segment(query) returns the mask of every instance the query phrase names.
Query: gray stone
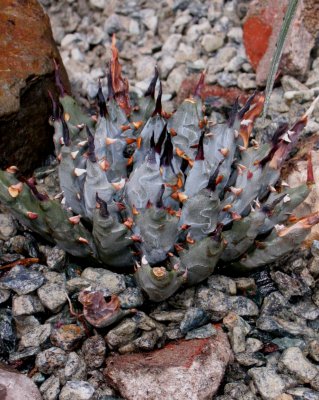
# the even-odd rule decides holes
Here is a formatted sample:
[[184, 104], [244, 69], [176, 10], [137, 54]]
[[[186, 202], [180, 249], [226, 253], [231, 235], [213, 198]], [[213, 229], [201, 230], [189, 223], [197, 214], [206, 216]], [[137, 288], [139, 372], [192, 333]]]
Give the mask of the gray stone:
[[211, 31], [211, 27], [209, 23], [210, 22], [204, 20], [203, 23], [199, 24], [193, 24], [188, 28], [185, 36], [187, 37], [187, 42], [192, 45], [194, 46], [197, 41], [199, 40], [202, 35]]
[[212, 77], [214, 77], [216, 73], [224, 70], [227, 66], [231, 59], [232, 59], [236, 56], [237, 52], [235, 48], [233, 47], [224, 47], [220, 49], [219, 49], [215, 57], [211, 57], [209, 61], [208, 62], [207, 79], [207, 83], [211, 83]]
[[175, 19], [174, 24], [175, 32], [176, 30], [179, 34], [189, 23], [190, 21], [191, 23], [192, 18], [190, 15], [186, 14], [180, 16]]
[[311, 400], [319, 400], [319, 392], [305, 387], [295, 387], [297, 388], [289, 389], [286, 391], [287, 393], [292, 395], [294, 399]]
[[195, 288], [187, 288], [187, 289], [170, 297], [167, 302], [173, 307], [179, 309], [184, 309], [184, 310], [194, 306], [194, 305]]
[[87, 382], [83, 381], [68, 381], [64, 387], [62, 389], [60, 395], [59, 400], [89, 400], [93, 399], [94, 394], [95, 390], [94, 387]]
[[274, 338], [272, 341], [272, 343], [276, 344], [278, 346], [278, 350], [284, 350], [290, 347], [298, 347], [302, 349], [305, 349], [306, 345], [306, 343], [304, 340], [297, 338], [293, 338], [285, 337], [283, 338]]
[[152, 318], [160, 322], [178, 322], [182, 321], [185, 315], [185, 312], [183, 311], [178, 310], [178, 311], [173, 310], [171, 311], [156, 311], [151, 313], [150, 316]]
[[264, 346], [263, 342], [258, 339], [249, 337], [246, 341], [246, 351], [249, 353], [253, 353], [257, 352], [263, 348]]
[[46, 248], [45, 257], [46, 255], [46, 260], [48, 267], [52, 270], [60, 271], [64, 266], [66, 257], [66, 255], [65, 251], [56, 246], [52, 248]]
[[138, 329], [137, 322], [132, 319], [126, 319], [121, 322], [115, 327], [108, 332], [105, 338], [106, 343], [111, 347], [111, 349], [123, 346], [136, 338]]
[[53, 375], [51, 375], [39, 388], [44, 400], [57, 400], [60, 392], [60, 383], [59, 378]]
[[182, 35], [180, 34], [173, 34], [168, 37], [163, 45], [162, 50], [163, 52], [167, 52], [171, 54], [172, 55], [174, 55], [174, 53], [177, 49], [181, 41], [182, 37]]
[[94, 268], [88, 267], [82, 272], [81, 277], [88, 280], [98, 284], [101, 289], [105, 289], [111, 294], [118, 294], [124, 291], [126, 287], [125, 282], [123, 275], [117, 274], [102, 268]]
[[2, 240], [7, 241], [17, 233], [16, 225], [12, 216], [8, 214], [0, 214], [0, 240]]
[[82, 62], [83, 61], [85, 60], [85, 56], [84, 56], [83, 52], [82, 52], [77, 48], [72, 48], [71, 51], [71, 56], [73, 60]]
[[45, 350], [37, 355], [36, 359], [35, 364], [39, 371], [47, 374], [51, 374], [59, 368], [63, 367], [66, 363], [67, 359], [67, 355], [65, 351], [56, 347], [52, 347], [46, 350]]
[[288, 75], [284, 75], [281, 79], [281, 83], [284, 90], [284, 92], [291, 91], [307, 90], [307, 86], [298, 81], [295, 77]]
[[238, 85], [238, 87], [243, 90], [255, 89], [256, 87], [256, 75], [252, 73], [242, 73], [238, 75], [238, 81], [237, 79]]
[[69, 294], [70, 293], [80, 291], [92, 285], [92, 281], [80, 277], [76, 277], [71, 279], [66, 282], [66, 288]]
[[276, 113], [285, 113], [289, 111], [289, 106], [285, 103], [284, 94], [282, 88], [275, 88], [271, 94], [270, 103], [270, 110]]
[[257, 287], [254, 279], [253, 278], [249, 278], [241, 277], [240, 278], [236, 278], [234, 279], [236, 284], [237, 290], [241, 292], [255, 293], [257, 289]]
[[39, 297], [41, 302], [46, 308], [55, 313], [61, 310], [62, 306], [67, 302], [66, 290], [64, 286], [58, 283], [47, 283], [38, 289], [37, 293]]
[[207, 283], [208, 283], [209, 288], [218, 290], [222, 292], [227, 293], [231, 295], [235, 295], [237, 291], [236, 290], [236, 284], [234, 280], [226, 276], [220, 275], [211, 275], [208, 279]]
[[225, 68], [226, 71], [231, 72], [238, 72], [246, 61], [246, 58], [243, 56], [245, 55], [237, 54], [235, 57], [230, 60], [228, 64]]
[[45, 325], [40, 325], [34, 328], [23, 335], [20, 340], [19, 345], [20, 348], [24, 348], [41, 346], [43, 344], [49, 339], [51, 332], [51, 325], [49, 324], [43, 324]]
[[214, 321], [218, 321], [224, 317], [231, 309], [231, 305], [229, 300], [229, 296], [222, 292], [214, 289], [203, 288], [198, 289], [196, 297], [196, 306], [210, 312]]
[[149, 56], [145, 56], [143, 57], [139, 57], [139, 58], [135, 60], [136, 74], [137, 79], [139, 80], [143, 80], [147, 77], [152, 77], [156, 63], [156, 62], [153, 57]]
[[280, 271], [276, 271], [276, 272], [272, 274], [272, 278], [276, 283], [278, 287], [278, 288], [285, 298], [290, 299], [290, 297], [295, 296], [301, 296], [306, 293], [307, 289], [301, 280], [296, 278], [291, 277], [288, 275]]
[[162, 78], [165, 79], [166, 79], [169, 74], [174, 68], [176, 64], [176, 60], [175, 57], [174, 57], [169, 54], [164, 54], [162, 58], [159, 63], [160, 73]]
[[308, 265], [308, 268], [311, 275], [315, 278], [317, 278], [319, 275], [319, 261], [317, 257], [316, 257], [312, 259]]
[[207, 16], [208, 20], [211, 22], [215, 21], [215, 20], [220, 18], [222, 16], [224, 4], [224, 0], [214, 0], [213, 2], [209, 3], [209, 6]]
[[62, 39], [61, 44], [61, 48], [64, 49], [68, 48], [69, 46], [75, 42], [78, 42], [83, 41], [84, 37], [84, 36], [79, 33], [69, 33]]
[[181, 65], [174, 69], [173, 69], [169, 75], [165, 84], [165, 88], [171, 93], [176, 92], [178, 92], [181, 85], [183, 81], [186, 76], [186, 69], [185, 65]]
[[235, 26], [237, 27], [233, 27], [228, 31], [227, 36], [229, 39], [237, 43], [242, 43], [243, 31], [241, 27], [239, 26]]
[[157, 30], [158, 24], [158, 17], [159, 16], [155, 15], [155, 10], [153, 9], [143, 9], [139, 11], [142, 18], [143, 23], [147, 28], [149, 30], [153, 32], [154, 34]]
[[7, 301], [10, 297], [10, 290], [4, 289], [0, 289], [0, 304], [1, 304]]
[[228, 395], [233, 399], [240, 400], [255, 400], [255, 396], [253, 394], [250, 390], [249, 387], [240, 381], [239, 381], [231, 383], [227, 383], [224, 388], [224, 393]]
[[44, 312], [44, 308], [38, 297], [34, 295], [22, 295], [20, 296], [13, 296], [12, 305], [12, 311], [14, 316], [17, 317], [17, 316], [30, 315], [40, 312]]
[[23, 335], [34, 328], [40, 326], [40, 322], [33, 315], [31, 316], [23, 316], [15, 317], [15, 322], [17, 333], [17, 335], [21, 337]]
[[131, 19], [129, 25], [129, 32], [132, 36], [136, 36], [140, 34], [140, 29], [138, 21], [134, 19]]
[[91, 6], [95, 7], [101, 10], [105, 10], [104, 9], [107, 3], [106, 0], [89, 0]]
[[317, 68], [309, 72], [307, 81], [306, 81], [305, 85], [311, 88], [319, 87], [319, 68]]
[[40, 347], [29, 347], [20, 351], [20, 350], [16, 352], [11, 352], [9, 356], [9, 359], [10, 363], [13, 363], [21, 361], [25, 361], [33, 358], [41, 351]]
[[11, 310], [7, 309], [0, 309], [0, 354], [4, 355], [14, 350], [15, 346], [16, 338], [16, 334], [13, 321]]
[[196, 72], [196, 73], [200, 72], [204, 70], [206, 66], [206, 63], [204, 59], [198, 59], [191, 63], [189, 63], [188, 62], [187, 67], [190, 72]]
[[242, 296], [233, 296], [228, 299], [230, 300], [229, 301], [231, 306], [231, 310], [240, 316], [255, 316], [259, 315], [259, 313], [258, 306], [251, 300], [246, 297]]
[[106, 345], [104, 340], [102, 336], [96, 335], [85, 340], [82, 346], [82, 351], [84, 359], [86, 363], [89, 368], [99, 368], [103, 364], [106, 352]]
[[197, 339], [203, 339], [208, 338], [217, 334], [217, 332], [213, 325], [210, 323], [205, 325], [187, 332], [186, 336], [185, 337], [186, 340]]
[[121, 308], [128, 309], [136, 308], [142, 306], [144, 302], [144, 298], [141, 289], [137, 287], [128, 287], [122, 292], [118, 295], [121, 304]]
[[319, 88], [313, 88], [315, 89], [301, 90], [296, 91], [294, 90], [285, 92], [284, 97], [287, 101], [295, 100], [299, 102], [303, 102], [310, 101], [319, 94]]
[[186, 311], [186, 312], [180, 324], [180, 330], [182, 334], [186, 334], [186, 333], [195, 329], [205, 324], [209, 321], [209, 316], [207, 312], [200, 308], [191, 308]]
[[245, 367], [252, 367], [252, 366], [256, 367], [260, 367], [266, 364], [266, 359], [264, 355], [260, 353], [240, 352], [235, 354], [235, 358], [237, 362], [241, 365]]
[[198, 53], [197, 49], [193, 48], [193, 47], [182, 42], [183, 43], [180, 43], [177, 50], [174, 55], [175, 58], [178, 63], [193, 62], [198, 59], [199, 54]]
[[51, 283], [58, 284], [62, 286], [65, 286], [65, 282], [66, 280], [65, 275], [64, 273], [60, 273], [53, 271], [46, 271], [44, 272], [44, 276], [46, 279], [47, 283]]
[[274, 400], [278, 397], [284, 392], [285, 386], [283, 379], [272, 369], [265, 367], [259, 368], [253, 368], [249, 370], [248, 374], [252, 377], [254, 384], [259, 392], [263, 399], [268, 400]]
[[290, 347], [284, 351], [280, 360], [280, 366], [298, 379], [303, 383], [307, 383], [311, 382], [311, 380], [315, 378], [319, 371], [318, 367], [313, 364], [307, 359], [306, 359], [301, 350], [297, 347]]
[[208, 53], [210, 53], [217, 50], [218, 49], [223, 46], [225, 38], [225, 34], [222, 32], [215, 32], [211, 34], [206, 34], [202, 37], [201, 44], [204, 50]]
[[44, 282], [44, 277], [42, 273], [36, 271], [32, 271], [22, 266], [18, 265], [10, 270], [5, 276], [0, 279], [0, 288], [7, 289], [11, 289], [19, 295], [27, 294], [32, 292], [42, 286]]
[[221, 72], [217, 74], [217, 82], [220, 86], [225, 87], [236, 86], [237, 82], [237, 74], [233, 73], [225, 72]]
[[143, 332], [141, 336], [137, 338], [132, 342], [135, 347], [143, 351], [148, 351], [153, 350], [157, 342], [160, 338], [161, 336], [157, 330], [151, 330], [153, 331], [149, 331]]
[[310, 298], [304, 298], [300, 301], [292, 305], [291, 309], [294, 313], [295, 314], [301, 318], [303, 318], [309, 320], [316, 320], [319, 316], [319, 307], [318, 307], [312, 302]]
[[319, 340], [311, 340], [313, 341], [309, 342], [309, 354], [314, 361], [319, 362]]
[[68, 354], [68, 356], [67, 361], [66, 361], [64, 369], [60, 371], [61, 373], [60, 375], [63, 381], [63, 384], [70, 380], [87, 380], [87, 369], [86, 364], [83, 358], [76, 353], [72, 352]]
[[180, 339], [184, 336], [181, 332], [179, 328], [175, 326], [176, 327], [171, 327], [166, 329], [165, 333], [166, 337], [170, 340], [175, 340]]

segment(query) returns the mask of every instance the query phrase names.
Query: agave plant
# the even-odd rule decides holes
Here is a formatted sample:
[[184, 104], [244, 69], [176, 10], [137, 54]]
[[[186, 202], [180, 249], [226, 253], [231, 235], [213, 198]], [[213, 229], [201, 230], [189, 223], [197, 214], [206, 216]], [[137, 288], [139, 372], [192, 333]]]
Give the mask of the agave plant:
[[56, 66], [56, 80], [62, 96], [58, 99], [52, 99], [53, 109], [54, 141], [63, 200], [53, 199], [38, 191], [34, 178], [21, 180], [14, 166], [0, 172], [0, 199], [23, 224], [73, 255], [83, 257], [93, 257], [106, 267], [120, 272], [130, 267], [134, 268], [137, 282], [153, 301], [165, 300], [183, 285], [193, 285], [204, 280], [212, 274], [218, 262], [234, 268], [249, 270], [274, 261], [289, 252], [301, 243], [313, 225], [319, 222], [319, 213], [296, 220], [291, 212], [307, 197], [313, 182], [311, 161], [309, 157], [308, 182], [294, 189], [287, 187], [280, 177], [281, 168], [304, 128], [314, 106], [290, 127], [281, 127], [274, 133], [272, 143], [259, 143], [250, 138], [254, 121], [262, 111], [264, 96], [254, 93], [242, 107], [236, 100], [226, 123], [212, 125], [205, 116], [200, 94], [204, 76], [200, 80], [193, 97], [186, 99], [171, 116], [163, 111], [161, 102], [162, 90], [157, 69], [144, 96], [137, 105], [131, 107], [128, 92], [128, 82], [122, 76], [116, 47], [114, 42], [108, 78], [108, 96], [106, 100], [100, 84], [97, 96], [98, 115], [92, 119], [83, 113], [72, 98], [66, 94], [60, 82], [58, 66]]

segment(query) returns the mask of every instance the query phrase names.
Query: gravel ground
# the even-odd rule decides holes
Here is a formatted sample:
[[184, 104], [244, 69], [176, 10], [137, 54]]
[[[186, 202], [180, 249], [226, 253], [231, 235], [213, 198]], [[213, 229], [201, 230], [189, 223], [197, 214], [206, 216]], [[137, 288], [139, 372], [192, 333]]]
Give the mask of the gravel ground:
[[[114, 350], [122, 354], [135, 350], [151, 350], [162, 346], [165, 342], [179, 338], [207, 337], [214, 334], [210, 322], [222, 323], [229, 337], [235, 360], [226, 372], [217, 400], [249, 400], [260, 399], [289, 400], [296, 399], [319, 400], [319, 242], [315, 241], [309, 250], [297, 251], [288, 259], [248, 276], [226, 276], [220, 271], [203, 284], [180, 292], [167, 301], [156, 305], [146, 301], [130, 277], [80, 264], [55, 247], [46, 246], [6, 213], [0, 215], [0, 266], [25, 258], [39, 258], [30, 267], [16, 266], [0, 277], [0, 353], [5, 361], [28, 373], [39, 387], [44, 399], [110, 399], [117, 395], [102, 379], [104, 356]], [[147, 0], [108, 1], [104, 0], [41, 0], [50, 17], [55, 39], [59, 46], [75, 95], [84, 106], [90, 108], [96, 95], [98, 78], [104, 82], [111, 38], [115, 32], [124, 74], [129, 78], [131, 90], [139, 96], [147, 86], [156, 63], [159, 67], [163, 83], [165, 108], [169, 111], [174, 109], [176, 95], [183, 78], [207, 69], [207, 83], [217, 83], [226, 88], [235, 86], [243, 90], [256, 89], [255, 76], [243, 49], [241, 25], [248, 1], [205, 1], [169, 0], [162, 2]], [[272, 95], [269, 113], [265, 121], [257, 123], [255, 134], [271, 134], [278, 123], [292, 120], [309, 106], [309, 93], [319, 72], [319, 60], [317, 47], [307, 78], [302, 82], [285, 75]], [[86, 338], [86, 328], [70, 311], [66, 292], [75, 304], [78, 290], [87, 286], [102, 289], [106, 295], [117, 292], [128, 316], [112, 329], [97, 329], [94, 336]], [[49, 192], [57, 191], [57, 181], [53, 166], [37, 171], [38, 177]], [[310, 134], [319, 131], [319, 110], [304, 132]], [[213, 103], [211, 117], [219, 121], [226, 117]], [[131, 308], [139, 308], [135, 315], [130, 312]]]

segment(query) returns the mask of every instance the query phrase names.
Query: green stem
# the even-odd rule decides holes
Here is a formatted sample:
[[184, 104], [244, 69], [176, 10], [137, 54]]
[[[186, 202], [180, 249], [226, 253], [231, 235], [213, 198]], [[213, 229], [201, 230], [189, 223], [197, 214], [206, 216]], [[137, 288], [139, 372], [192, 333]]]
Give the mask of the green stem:
[[295, 13], [298, 5], [298, 0], [290, 0], [283, 22], [279, 36], [276, 45], [276, 49], [272, 61], [267, 81], [265, 93], [265, 100], [262, 118], [265, 119], [268, 109], [271, 95], [277, 73], [288, 32], [294, 18]]

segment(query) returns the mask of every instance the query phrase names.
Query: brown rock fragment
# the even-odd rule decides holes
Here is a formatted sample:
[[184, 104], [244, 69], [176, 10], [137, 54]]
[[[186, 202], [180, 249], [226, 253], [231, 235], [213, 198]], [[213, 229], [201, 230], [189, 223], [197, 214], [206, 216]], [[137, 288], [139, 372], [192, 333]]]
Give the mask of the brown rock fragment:
[[186, 399], [199, 400], [211, 399], [218, 389], [228, 363], [232, 360], [232, 354], [226, 334], [218, 327], [216, 336], [206, 339], [182, 340], [169, 344], [162, 349], [151, 352], [111, 356], [106, 361], [106, 368], [104, 372], [108, 381], [118, 390], [125, 399], [132, 400], [155, 400], [159, 399], [182, 400]]
[[67, 91], [69, 90], [69, 82], [56, 46], [53, 39], [49, 19], [38, 2], [34, 0], [2, 0], [0, 10], [0, 140], [1, 168], [10, 165], [17, 165], [23, 173], [28, 173], [42, 162], [52, 149], [52, 129], [48, 124], [48, 119], [51, 114], [51, 106], [48, 94], [48, 89], [57, 97], [54, 81], [54, 59], [59, 62], [63, 83]]

